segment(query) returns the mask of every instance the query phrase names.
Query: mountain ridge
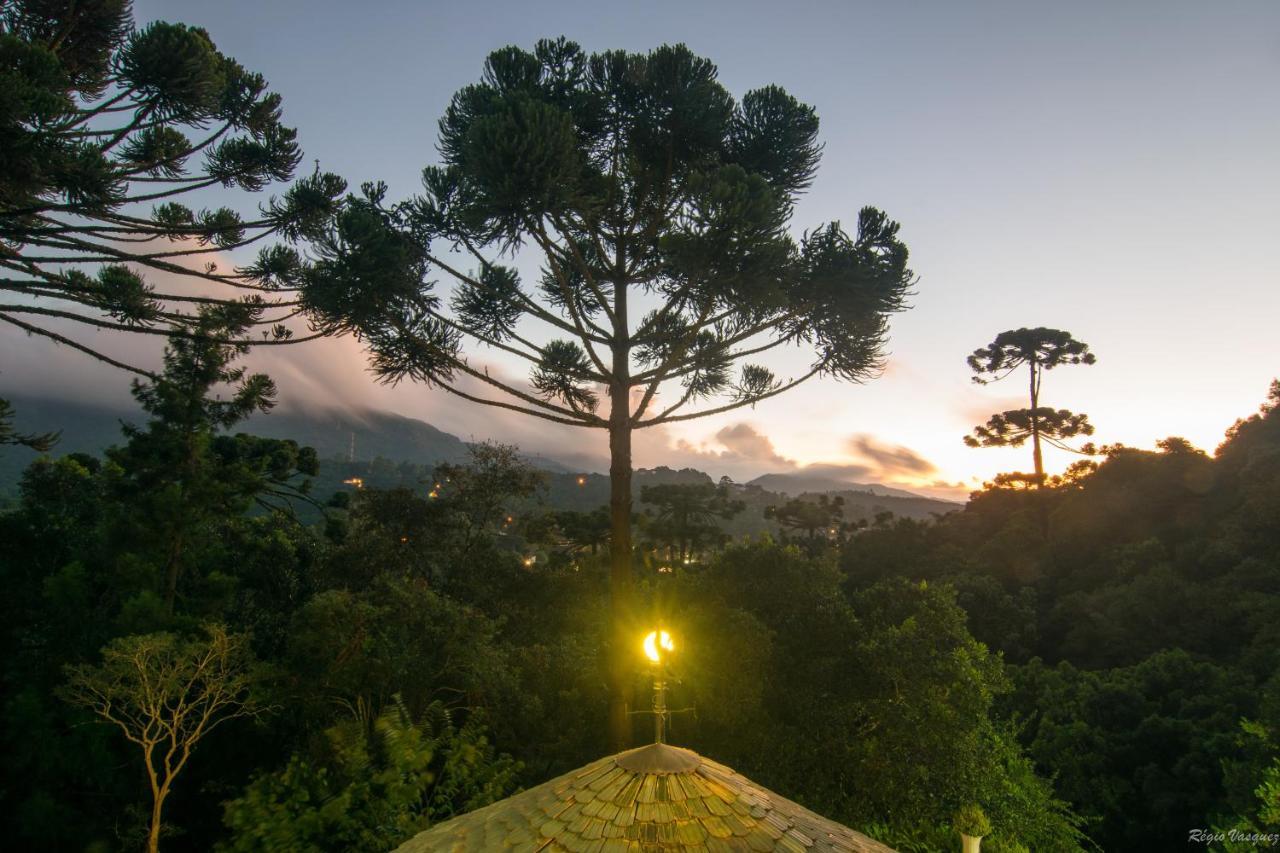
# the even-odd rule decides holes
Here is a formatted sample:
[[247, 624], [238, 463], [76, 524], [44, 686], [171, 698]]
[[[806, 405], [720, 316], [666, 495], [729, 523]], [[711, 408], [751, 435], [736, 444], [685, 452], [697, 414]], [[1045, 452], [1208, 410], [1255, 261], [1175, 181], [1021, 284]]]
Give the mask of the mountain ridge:
[[[324, 465], [343, 468], [364, 466], [380, 459], [399, 465], [430, 467], [443, 463], [462, 463], [467, 460], [469, 443], [422, 420], [382, 410], [294, 405], [251, 417], [234, 430], [268, 438], [291, 439], [316, 450]], [[100, 403], [9, 394], [5, 395], [15, 407], [18, 427], [26, 432], [63, 431], [53, 455], [77, 452], [99, 455], [108, 447], [122, 442], [121, 423], [143, 423], [146, 415], [140, 410]], [[820, 475], [806, 475], [803, 471], [765, 474], [736, 487], [789, 497], [826, 493], [842, 494], [868, 512], [891, 507], [906, 516], [921, 517], [958, 508], [960, 504], [931, 498], [879, 484], [854, 483]], [[553, 483], [564, 480], [564, 488], [552, 488], [553, 503], [571, 508], [595, 501], [602, 489], [607, 503], [607, 475], [568, 466], [549, 456], [525, 453], [526, 461], [549, 474]], [[21, 473], [39, 454], [26, 448], [10, 447], [0, 450], [0, 497], [15, 496]], [[659, 467], [636, 469], [636, 485], [666, 482], [714, 482], [714, 478], [699, 469]], [[584, 475], [583, 488], [576, 480]]]

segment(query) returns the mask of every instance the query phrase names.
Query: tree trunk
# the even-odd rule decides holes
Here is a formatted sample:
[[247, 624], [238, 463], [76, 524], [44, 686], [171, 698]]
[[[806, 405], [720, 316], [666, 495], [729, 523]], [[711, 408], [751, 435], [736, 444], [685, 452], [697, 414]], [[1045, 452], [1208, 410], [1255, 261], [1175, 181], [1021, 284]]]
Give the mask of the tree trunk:
[[165, 794], [157, 791], [153, 797], [153, 805], [150, 826], [146, 844], [146, 853], [159, 853], [159, 842], [162, 823], [162, 807]]
[[1043, 485], [1044, 477], [1044, 473], [1041, 446], [1037, 419], [1033, 413], [1032, 420], [1033, 454], [1034, 470], [1037, 480], [1037, 485]]
[[611, 523], [610, 560], [611, 631], [609, 671], [610, 675], [609, 734], [611, 749], [621, 751], [631, 746], [631, 721], [628, 713], [631, 702], [633, 669], [631, 652], [634, 641], [634, 581], [632, 573], [631, 516], [631, 430], [628, 395], [624, 388], [621, 393], [614, 392], [610, 425], [610, 501]]
[[1046, 485], [1043, 464], [1039, 425], [1037, 416], [1040, 375], [1036, 361], [1032, 359], [1031, 366], [1030, 392], [1032, 413], [1031, 420], [1034, 470], [1036, 478], [1035, 487], [1037, 491], [1036, 500], [1042, 536], [1046, 541], [1049, 536], [1049, 522], [1048, 507], [1045, 502], [1048, 494], [1042, 491]]
[[631, 525], [632, 493], [632, 437], [629, 312], [625, 242], [620, 239], [617, 249], [613, 279], [614, 299], [611, 357], [612, 382], [609, 391], [611, 406], [609, 421], [610, 447], [610, 511], [611, 517], [610, 574], [611, 633], [609, 671], [609, 738], [614, 751], [621, 751], [631, 746], [632, 729], [629, 711], [632, 705], [635, 636], [634, 589]]
[[1038, 393], [1039, 389], [1037, 363], [1032, 359], [1031, 366], [1030, 393], [1031, 405], [1031, 424], [1033, 451], [1034, 472], [1036, 477], [1038, 487], [1044, 485], [1044, 472], [1038, 420], [1036, 412], [1038, 405]]

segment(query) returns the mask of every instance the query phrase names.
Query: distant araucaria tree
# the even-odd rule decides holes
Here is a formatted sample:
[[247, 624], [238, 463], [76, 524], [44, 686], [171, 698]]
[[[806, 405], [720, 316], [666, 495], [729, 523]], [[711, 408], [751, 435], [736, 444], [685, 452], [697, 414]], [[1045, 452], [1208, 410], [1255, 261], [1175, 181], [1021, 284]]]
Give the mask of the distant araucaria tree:
[[844, 529], [843, 513], [845, 501], [842, 496], [818, 495], [816, 500], [794, 498], [781, 505], [774, 505], [764, 508], [764, 518], [776, 521], [782, 527], [804, 533], [809, 541], [814, 540], [820, 532], [834, 534]]
[[1033, 447], [1034, 481], [1041, 485], [1045, 478], [1041, 446], [1042, 440], [1061, 449], [1077, 452], [1065, 443], [1065, 439], [1091, 435], [1095, 431], [1086, 414], [1040, 406], [1040, 391], [1043, 372], [1065, 364], [1094, 364], [1096, 359], [1086, 344], [1073, 338], [1069, 332], [1040, 327], [1031, 329], [1025, 328], [1000, 333], [989, 346], [975, 350], [966, 361], [974, 373], [973, 382], [984, 385], [1000, 380], [1024, 366], [1029, 370], [1030, 407], [993, 414], [985, 425], [975, 427], [973, 434], [963, 437], [969, 447], [1021, 446], [1030, 438]]
[[[751, 91], [738, 101], [718, 82], [716, 66], [679, 44], [643, 54], [612, 51], [589, 55], [571, 41], [542, 40], [530, 51], [508, 46], [489, 55], [480, 81], [457, 92], [440, 122], [440, 164], [424, 169], [424, 194], [394, 207], [385, 202], [386, 187], [368, 184], [337, 218], [306, 275], [305, 305], [323, 316], [322, 332], [354, 332], [370, 347], [374, 369], [388, 381], [408, 379], [442, 387], [467, 400], [573, 426], [608, 430], [611, 457], [612, 739], [620, 747], [630, 738], [626, 707], [635, 663], [631, 523], [632, 432], [751, 406], [821, 375], [861, 382], [878, 372], [889, 315], [902, 309], [913, 279], [896, 223], [874, 208], [863, 208], [851, 233], [831, 222], [794, 239], [788, 226], [798, 197], [813, 181], [821, 152], [816, 112], [774, 85]], [[476, 362], [468, 345], [481, 345], [529, 368], [528, 382], [506, 377]], [[790, 345], [810, 353], [809, 363], [794, 375], [778, 377], [759, 357]], [[504, 261], [522, 249], [542, 267], [531, 287]], [[447, 300], [436, 293], [432, 275], [451, 283]]]
[[668, 559], [682, 562], [693, 558], [705, 548], [722, 543], [727, 538], [721, 529], [721, 522], [732, 519], [745, 509], [745, 503], [732, 497], [728, 483], [666, 483], [641, 487], [640, 502], [654, 508], [652, 514], [646, 513], [644, 520], [648, 535], [654, 542], [666, 546]]

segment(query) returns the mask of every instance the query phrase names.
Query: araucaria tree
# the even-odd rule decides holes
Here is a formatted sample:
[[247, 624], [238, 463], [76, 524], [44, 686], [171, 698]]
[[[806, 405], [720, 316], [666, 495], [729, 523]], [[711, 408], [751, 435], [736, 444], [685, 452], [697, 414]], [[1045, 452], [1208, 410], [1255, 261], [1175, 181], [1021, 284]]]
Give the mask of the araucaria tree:
[[[254, 345], [297, 342], [286, 322], [301, 312], [295, 289], [300, 258], [291, 244], [319, 231], [332, 215], [346, 186], [337, 176], [315, 172], [247, 217], [229, 207], [197, 208], [202, 191], [255, 193], [292, 177], [301, 157], [294, 130], [281, 124], [281, 102], [262, 78], [219, 52], [204, 30], [160, 21], [134, 30], [128, 0], [13, 1], [0, 4], [0, 315], [0, 323], [69, 347], [139, 374], [146, 371], [110, 357], [74, 329], [174, 336], [189, 334], [203, 306], [237, 304], [249, 312], [250, 325], [241, 339]], [[255, 244], [263, 246], [255, 264], [223, 270], [219, 254]]]
[[[540, 41], [531, 52], [510, 46], [488, 56], [481, 81], [457, 92], [440, 123], [440, 164], [424, 169], [424, 194], [396, 206], [385, 204], [385, 187], [371, 185], [338, 216], [305, 276], [305, 304], [325, 318], [321, 331], [357, 333], [373, 353], [373, 368], [388, 381], [409, 379], [443, 387], [462, 398], [563, 424], [608, 431], [611, 461], [612, 739], [619, 746], [629, 740], [626, 707], [634, 661], [631, 511], [632, 432], [751, 406], [820, 375], [861, 382], [878, 372], [889, 315], [901, 309], [913, 279], [896, 223], [876, 209], [863, 208], [851, 233], [831, 222], [794, 239], [788, 228], [797, 198], [813, 181], [821, 152], [816, 112], [774, 85], [749, 92], [738, 102], [718, 81], [716, 66], [678, 44], [645, 54], [612, 51], [588, 55], [577, 44], [561, 39]], [[812, 358], [796, 375], [779, 377], [759, 359], [785, 346], [802, 347]], [[529, 369], [527, 384], [475, 362], [470, 345], [478, 345]], [[541, 266], [533, 286], [522, 281], [511, 261]], [[432, 275], [449, 281], [448, 299], [436, 293]]]
[[731, 497], [729, 483], [666, 483], [641, 487], [640, 502], [654, 508], [652, 515], [645, 513], [644, 526], [651, 541], [667, 547], [667, 559], [675, 563], [685, 563], [696, 557], [706, 548], [723, 543], [727, 536], [722, 531], [720, 522], [732, 519], [745, 509], [745, 502]]
[[818, 496], [816, 500], [794, 498], [781, 505], [767, 506], [764, 511], [764, 518], [776, 521], [782, 527], [805, 533], [808, 540], [812, 542], [820, 532], [835, 534], [845, 529], [843, 517], [845, 499], [840, 496], [831, 497], [824, 494]]
[[964, 436], [964, 442], [971, 447], [1022, 446], [1028, 439], [1032, 441], [1035, 483], [1043, 483], [1045, 478], [1041, 446], [1043, 441], [1061, 449], [1077, 452], [1064, 442], [1069, 438], [1091, 435], [1094, 430], [1086, 415], [1039, 405], [1043, 372], [1061, 365], [1094, 364], [1097, 360], [1086, 344], [1073, 338], [1069, 332], [1040, 327], [1032, 329], [1024, 328], [1000, 333], [989, 346], [975, 350], [966, 360], [974, 373], [973, 382], [984, 385], [1000, 380], [1024, 366], [1029, 372], [1030, 407], [995, 414], [983, 425], [975, 428], [972, 435]]

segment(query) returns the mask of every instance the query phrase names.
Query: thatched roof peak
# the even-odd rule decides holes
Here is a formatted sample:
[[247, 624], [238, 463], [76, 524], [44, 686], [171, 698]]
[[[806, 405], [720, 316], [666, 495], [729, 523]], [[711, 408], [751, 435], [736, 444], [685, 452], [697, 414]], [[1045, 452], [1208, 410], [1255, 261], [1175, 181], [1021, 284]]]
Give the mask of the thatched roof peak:
[[433, 827], [402, 845], [396, 853], [465, 853], [500, 850], [608, 853], [667, 853], [671, 851], [790, 851], [838, 851], [842, 853], [894, 853], [891, 849], [855, 831], [820, 816], [757, 785], [731, 769], [683, 748], [653, 744], [603, 759], [501, 801]]

